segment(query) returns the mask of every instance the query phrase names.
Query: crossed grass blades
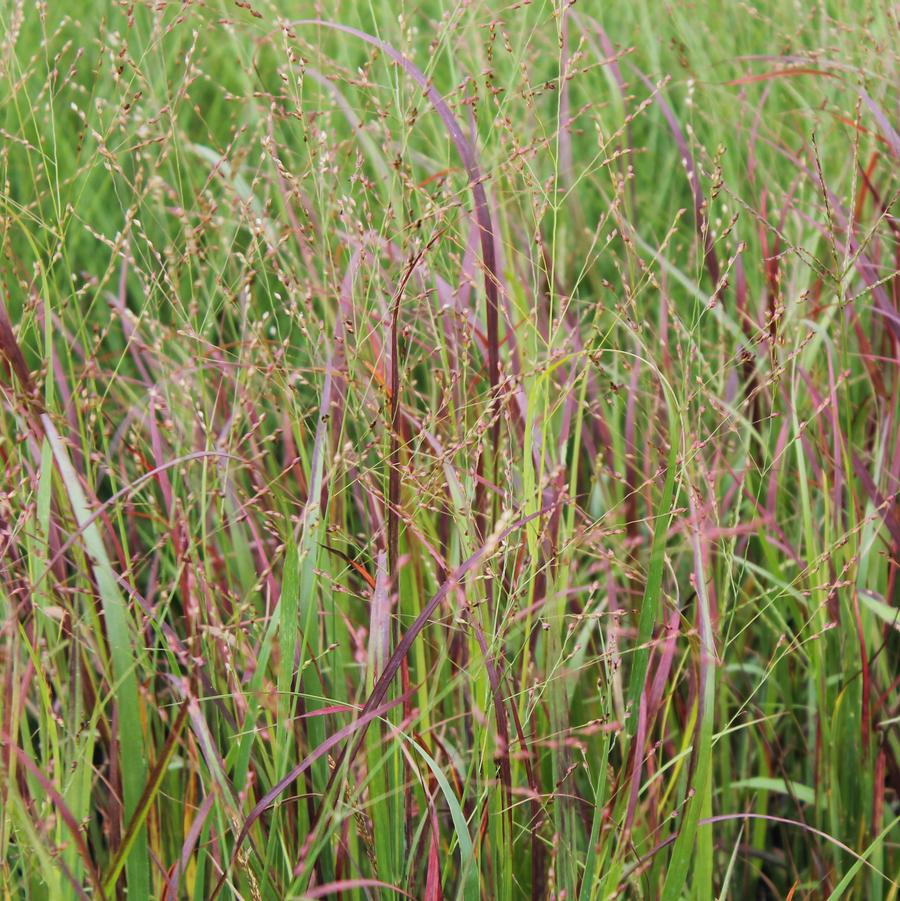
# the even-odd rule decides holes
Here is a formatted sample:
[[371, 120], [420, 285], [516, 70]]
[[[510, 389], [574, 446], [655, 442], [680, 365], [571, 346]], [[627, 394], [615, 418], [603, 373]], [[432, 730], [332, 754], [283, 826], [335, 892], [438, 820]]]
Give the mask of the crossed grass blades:
[[633, 4], [472, 3], [99, 2], [81, 7], [7, 0], [0, 10], [0, 389], [0, 560], [0, 888], [4, 899], [414, 898], [419, 899], [898, 898], [900, 775], [897, 563], [900, 559], [900, 327], [896, 11], [883, 3]]

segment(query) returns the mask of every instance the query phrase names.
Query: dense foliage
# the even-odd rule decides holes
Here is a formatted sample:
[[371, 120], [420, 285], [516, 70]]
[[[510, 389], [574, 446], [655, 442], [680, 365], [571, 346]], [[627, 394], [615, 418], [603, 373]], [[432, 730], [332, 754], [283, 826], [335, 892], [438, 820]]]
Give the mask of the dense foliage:
[[5, 899], [513, 899], [897, 898], [900, 867], [900, 320], [896, 8], [879, 0], [613, 3], [289, 0], [102, 0], [81, 4], [2, 0], [0, 7], [0, 634], [0, 895]]

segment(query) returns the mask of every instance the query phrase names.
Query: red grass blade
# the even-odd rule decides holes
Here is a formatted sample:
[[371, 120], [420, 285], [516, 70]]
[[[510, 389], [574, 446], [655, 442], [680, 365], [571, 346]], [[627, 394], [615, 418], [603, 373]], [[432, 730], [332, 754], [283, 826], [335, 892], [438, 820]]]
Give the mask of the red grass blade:
[[[67, 827], [77, 850], [84, 863], [90, 882], [98, 893], [97, 897], [104, 898], [103, 886], [78, 822], [53, 784], [23, 750], [5, 735], [0, 738], [0, 744], [17, 757], [17, 761], [32, 775], [53, 802], [55, 809]], [[72, 883], [77, 887], [77, 881]]]
[[[499, 290], [500, 280], [496, 262], [494, 229], [480, 170], [475, 151], [446, 102], [418, 67], [392, 46], [372, 35], [347, 25], [318, 19], [295, 20], [292, 25], [316, 25], [349, 34], [378, 48], [394, 61], [422, 88], [443, 122], [455, 146], [469, 178], [475, 204], [475, 214], [480, 230], [486, 301], [486, 315], [488, 346], [488, 375], [492, 393], [496, 395], [499, 385]], [[495, 454], [499, 440], [499, 419], [494, 431]]]

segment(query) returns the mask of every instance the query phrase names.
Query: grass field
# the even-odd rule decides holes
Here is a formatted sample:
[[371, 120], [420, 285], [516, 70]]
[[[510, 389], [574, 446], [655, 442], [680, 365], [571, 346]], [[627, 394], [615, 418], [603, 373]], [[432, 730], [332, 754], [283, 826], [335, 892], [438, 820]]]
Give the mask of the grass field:
[[0, 0], [0, 672], [0, 899], [463, 899], [845, 899], [896, 901], [900, 895], [900, 267], [897, 6], [878, 0], [632, 2], [331, 0], [95, 0], [79, 3]]

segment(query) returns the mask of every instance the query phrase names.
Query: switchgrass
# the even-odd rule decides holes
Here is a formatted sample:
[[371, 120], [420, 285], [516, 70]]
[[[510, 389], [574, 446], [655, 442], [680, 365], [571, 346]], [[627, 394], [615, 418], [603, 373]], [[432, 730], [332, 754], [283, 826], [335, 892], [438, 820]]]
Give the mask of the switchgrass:
[[900, 872], [900, 517], [900, 318], [896, 10], [882, 2], [626, 4], [321, 2], [5, 3], [0, 8], [1, 455], [6, 478], [0, 500], [0, 888], [3, 898], [481, 899], [897, 898]]

